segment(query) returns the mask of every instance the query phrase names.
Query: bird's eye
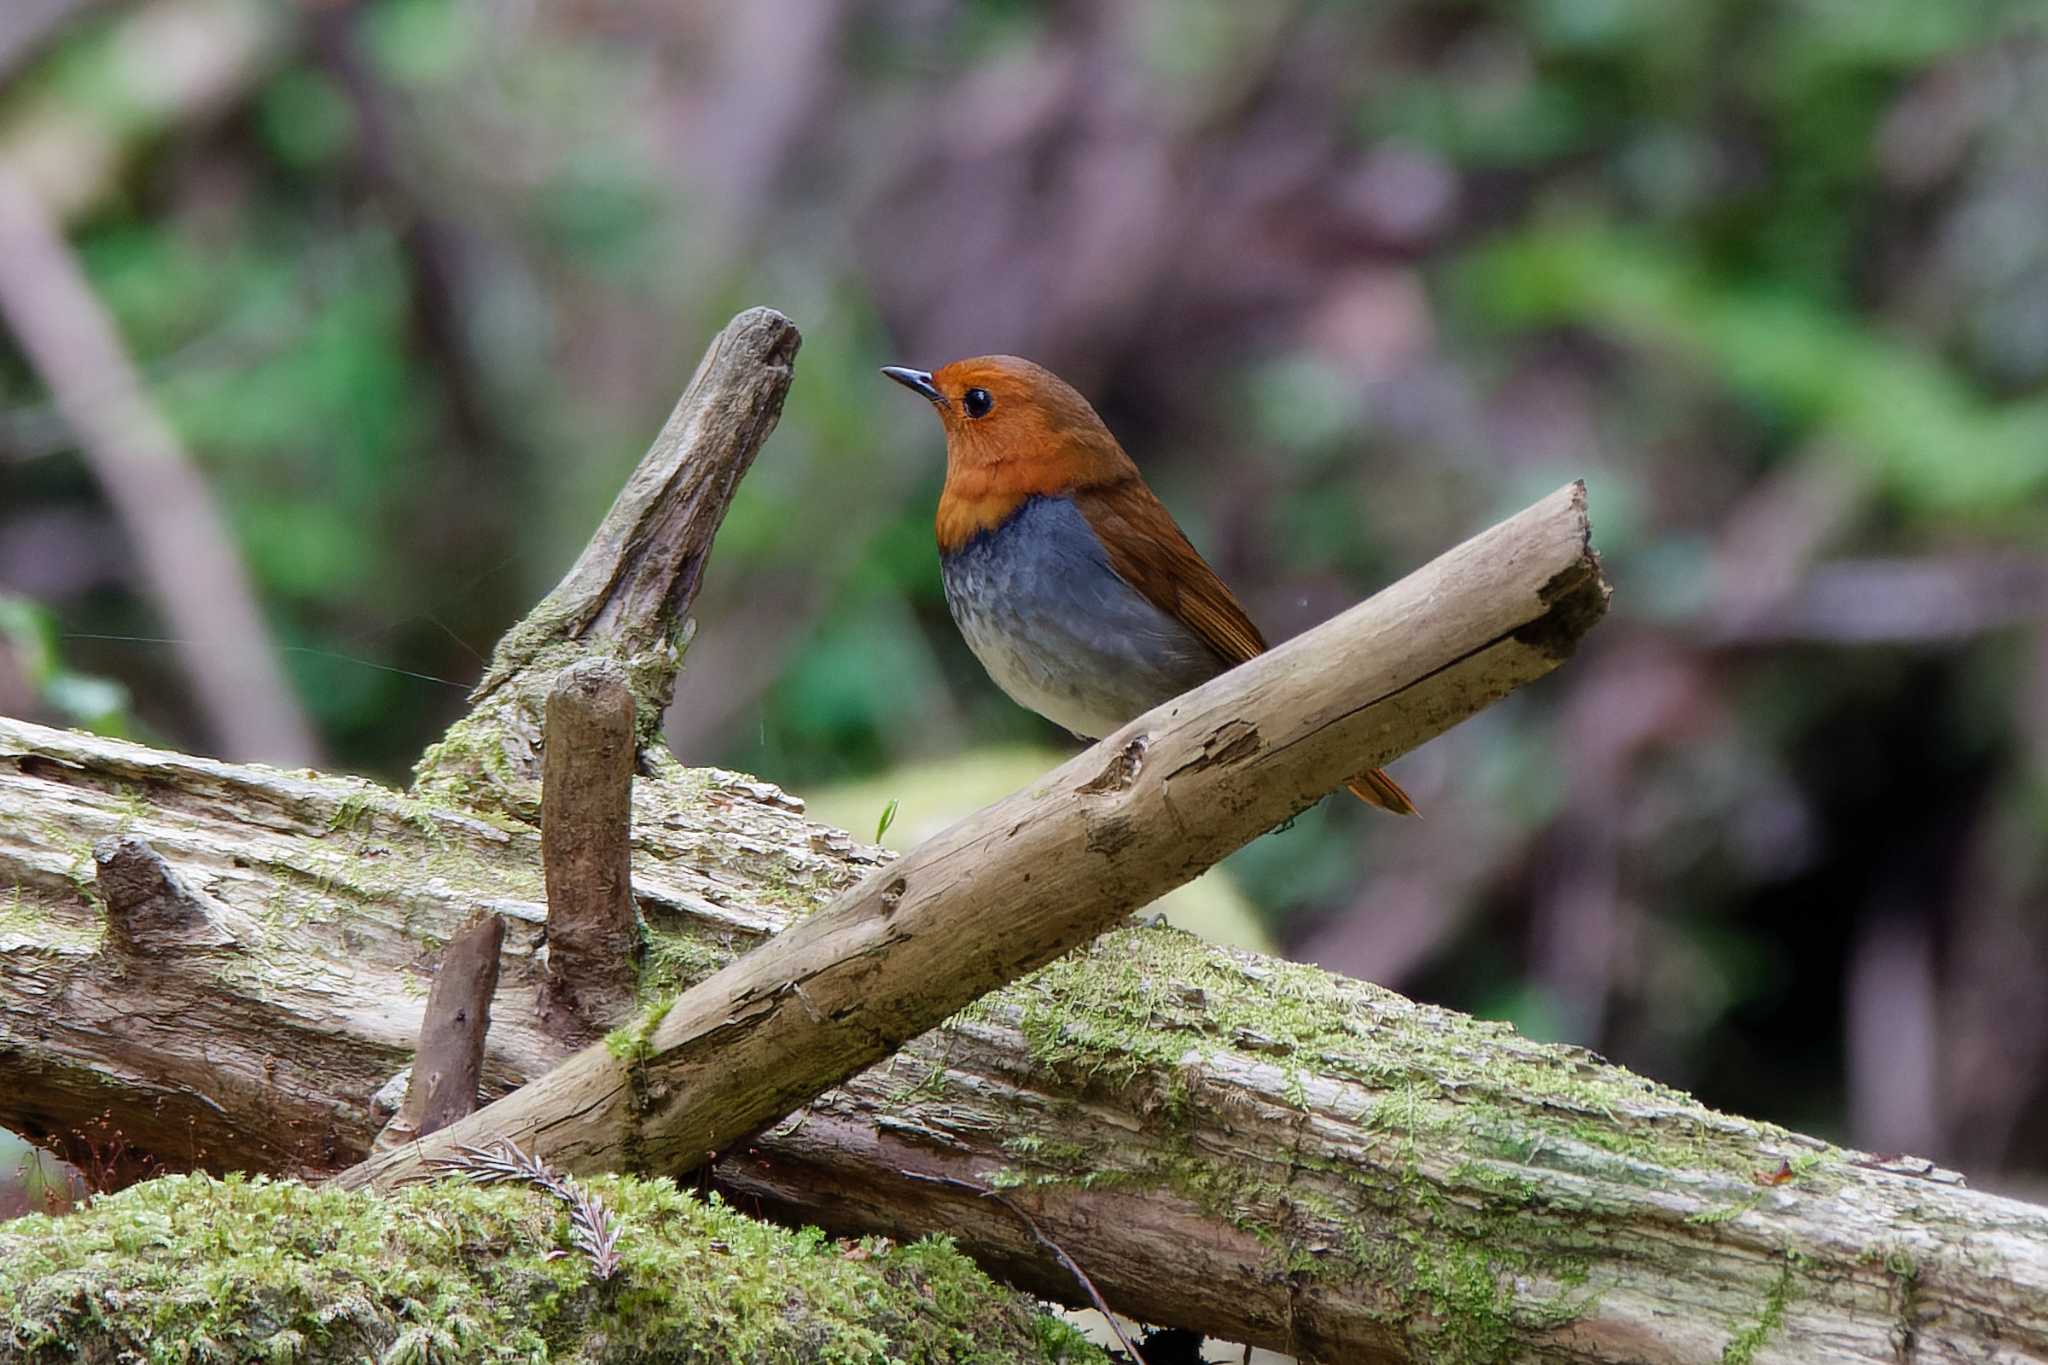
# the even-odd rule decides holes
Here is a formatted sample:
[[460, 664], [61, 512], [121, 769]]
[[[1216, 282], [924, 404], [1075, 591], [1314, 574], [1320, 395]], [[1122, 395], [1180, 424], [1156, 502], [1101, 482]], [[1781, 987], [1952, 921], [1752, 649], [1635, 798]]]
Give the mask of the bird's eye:
[[977, 387], [966, 390], [962, 397], [962, 401], [965, 412], [971, 418], [982, 418], [992, 409], [994, 400], [992, 395], [985, 389]]

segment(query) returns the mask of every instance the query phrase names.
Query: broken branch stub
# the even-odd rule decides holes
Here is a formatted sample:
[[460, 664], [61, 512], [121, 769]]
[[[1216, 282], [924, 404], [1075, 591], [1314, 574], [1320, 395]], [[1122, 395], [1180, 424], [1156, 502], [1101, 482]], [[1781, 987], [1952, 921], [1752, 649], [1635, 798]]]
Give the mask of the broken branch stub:
[[390, 1185], [457, 1147], [501, 1138], [572, 1170], [682, 1171], [893, 1051], [989, 991], [1078, 946], [1368, 768], [1381, 766], [1556, 666], [1603, 612], [1609, 592], [1590, 544], [1583, 485], [1572, 484], [1333, 620], [1140, 717], [1028, 788], [960, 822], [682, 995], [613, 1044], [589, 1047], [543, 1077], [422, 1143], [372, 1159], [337, 1177], [344, 1185]]
[[541, 842], [548, 909], [548, 985], [553, 1001], [568, 1011], [585, 1036], [617, 1021], [632, 1004], [638, 979], [641, 934], [631, 887], [631, 787], [635, 763], [634, 702], [623, 667], [612, 659], [585, 659], [562, 671], [547, 698], [543, 762]]
[[375, 1139], [378, 1150], [386, 1150], [448, 1126], [476, 1109], [492, 999], [498, 983], [505, 922], [498, 914], [478, 913], [451, 939], [442, 956], [431, 987], [405, 1100], [395, 1118]]
[[108, 945], [127, 958], [144, 959], [175, 949], [213, 949], [233, 947], [237, 941], [223, 909], [186, 885], [153, 848], [141, 838], [129, 835], [104, 838], [94, 844], [95, 884], [107, 909]]
[[424, 753], [416, 771], [416, 788], [470, 801], [501, 803], [530, 818], [538, 779], [546, 699], [558, 673], [581, 658], [612, 657], [622, 665], [637, 708], [637, 741], [658, 763], [667, 756], [653, 751], [691, 628], [688, 616], [715, 538], [737, 486], [779, 419], [801, 337], [793, 322], [775, 310], [756, 307], [737, 315], [712, 342], [671, 415], [575, 564], [542, 602], [499, 641], [486, 674], [471, 696], [472, 710]]

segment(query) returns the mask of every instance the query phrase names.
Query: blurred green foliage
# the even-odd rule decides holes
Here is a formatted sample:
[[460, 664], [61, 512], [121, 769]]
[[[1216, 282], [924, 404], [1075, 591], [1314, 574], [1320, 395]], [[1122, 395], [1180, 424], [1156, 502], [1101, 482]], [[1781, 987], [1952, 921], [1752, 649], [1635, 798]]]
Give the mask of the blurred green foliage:
[[1714, 274], [1701, 260], [1666, 243], [1593, 225], [1545, 225], [1491, 245], [1466, 263], [1463, 289], [1492, 320], [1511, 327], [1572, 322], [1706, 369], [1711, 378], [1755, 406], [1757, 419], [1782, 432], [1783, 441], [1815, 440], [1864, 465], [1909, 517], [1969, 513], [2006, 522], [2005, 531], [2035, 533], [2048, 528], [2048, 507], [2035, 498], [2048, 483], [2048, 400], [1991, 402], [1963, 375], [1917, 346], [1883, 337], [1789, 283]]
[[0, 647], [9, 668], [26, 686], [27, 699], [46, 708], [67, 724], [120, 738], [134, 735], [127, 690], [117, 681], [74, 671], [63, 662], [57, 625], [46, 609], [19, 597], [0, 593]]

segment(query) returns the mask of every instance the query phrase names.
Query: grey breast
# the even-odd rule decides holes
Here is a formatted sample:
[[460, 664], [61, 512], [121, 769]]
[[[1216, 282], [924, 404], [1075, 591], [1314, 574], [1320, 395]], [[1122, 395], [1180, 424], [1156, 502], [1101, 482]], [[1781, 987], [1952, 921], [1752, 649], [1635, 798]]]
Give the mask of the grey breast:
[[1227, 664], [1198, 636], [1117, 576], [1078, 508], [1066, 498], [1031, 499], [1001, 527], [981, 534], [942, 560], [943, 580], [950, 611], [970, 648], [1000, 687], [1014, 700], [1084, 738], [1098, 738], [1145, 711], [1219, 674]]

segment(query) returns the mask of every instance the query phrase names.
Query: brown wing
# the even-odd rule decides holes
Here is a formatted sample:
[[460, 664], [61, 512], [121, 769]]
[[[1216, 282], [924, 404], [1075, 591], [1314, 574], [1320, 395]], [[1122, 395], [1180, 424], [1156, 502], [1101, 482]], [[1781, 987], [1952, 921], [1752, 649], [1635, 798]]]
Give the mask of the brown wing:
[[[1267, 643], [1235, 597], [1191, 545], [1168, 511], [1141, 480], [1135, 477], [1073, 492], [1073, 500], [1103, 545], [1112, 568], [1158, 608], [1180, 621], [1232, 665], [1240, 664], [1265, 651]], [[1347, 785], [1350, 792], [1366, 803], [1396, 814], [1419, 814], [1406, 792], [1385, 773], [1375, 768]]]
[[1184, 624], [1233, 666], [1264, 652], [1267, 643], [1229, 589], [1194, 549], [1164, 506], [1138, 478], [1075, 491], [1073, 500], [1104, 546], [1112, 568], [1157, 607]]

